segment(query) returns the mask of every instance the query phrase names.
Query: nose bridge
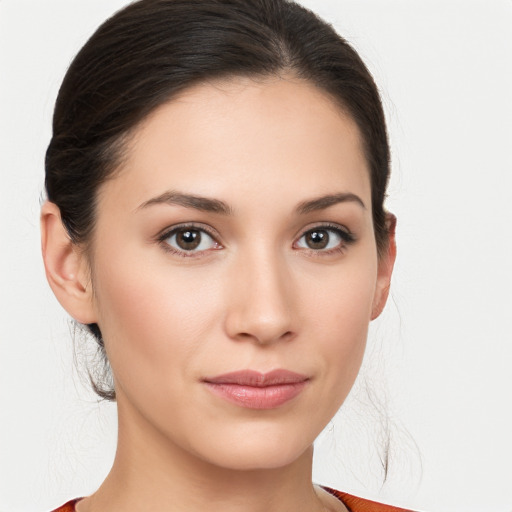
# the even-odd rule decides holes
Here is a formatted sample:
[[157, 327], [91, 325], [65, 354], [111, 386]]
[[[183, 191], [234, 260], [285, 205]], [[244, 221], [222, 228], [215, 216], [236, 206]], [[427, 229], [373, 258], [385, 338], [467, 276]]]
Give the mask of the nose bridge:
[[239, 253], [232, 267], [230, 288], [231, 292], [227, 315], [227, 329], [231, 337], [242, 338], [251, 338], [261, 344], [274, 342], [284, 338], [289, 338], [295, 330], [295, 318], [290, 276], [284, 255], [267, 243], [266, 245]]

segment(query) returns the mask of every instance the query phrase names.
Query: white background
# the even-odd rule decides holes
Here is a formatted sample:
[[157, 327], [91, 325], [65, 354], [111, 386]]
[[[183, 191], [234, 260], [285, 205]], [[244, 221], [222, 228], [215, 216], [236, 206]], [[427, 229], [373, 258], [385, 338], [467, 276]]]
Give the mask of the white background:
[[[355, 394], [318, 443], [314, 480], [355, 493], [413, 507], [424, 512], [512, 512], [512, 232], [512, 0], [421, 1], [411, 0], [306, 0], [302, 1], [330, 22], [361, 52], [381, 89], [388, 119], [393, 155], [393, 171], [388, 208], [397, 214], [399, 254], [393, 285], [393, 297], [382, 320], [372, 328], [369, 357], [364, 373], [393, 420], [389, 483], [381, 487], [370, 435], [361, 435], [367, 424], [385, 424], [368, 407], [364, 388]], [[43, 188], [43, 158], [49, 138], [52, 108], [60, 81], [73, 55], [102, 20], [128, 2], [121, 0], [0, 0], [0, 512], [45, 512], [73, 497], [92, 493], [105, 477], [113, 458], [116, 436], [115, 405], [98, 403], [74, 368], [72, 342], [67, 320], [46, 284], [39, 252], [38, 201]]]

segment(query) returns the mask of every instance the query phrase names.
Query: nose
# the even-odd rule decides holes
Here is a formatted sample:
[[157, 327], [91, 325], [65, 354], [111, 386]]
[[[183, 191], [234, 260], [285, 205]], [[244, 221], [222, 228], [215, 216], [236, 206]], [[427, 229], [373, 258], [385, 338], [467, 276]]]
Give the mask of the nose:
[[225, 329], [230, 338], [241, 341], [246, 340], [265, 345], [294, 338], [296, 334], [297, 320], [295, 303], [290, 276], [284, 261], [277, 256], [265, 255], [260, 254], [249, 257], [240, 257], [239, 261], [231, 268], [228, 289], [228, 301], [225, 319]]

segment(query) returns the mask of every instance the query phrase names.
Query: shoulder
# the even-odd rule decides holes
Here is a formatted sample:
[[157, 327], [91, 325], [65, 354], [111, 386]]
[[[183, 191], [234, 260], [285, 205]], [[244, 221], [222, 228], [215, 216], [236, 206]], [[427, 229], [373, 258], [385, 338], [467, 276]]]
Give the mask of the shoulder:
[[322, 486], [325, 490], [337, 498], [348, 508], [350, 512], [413, 512], [413, 511], [375, 502], [358, 497], [330, 488]]
[[75, 504], [82, 498], [78, 498], [71, 500], [59, 507], [53, 511], [51, 512], [75, 512]]
[[[337, 498], [348, 508], [350, 512], [414, 512], [412, 511], [379, 503], [354, 496], [328, 487], [323, 486], [321, 487]], [[75, 504], [79, 501], [80, 497], [76, 499], [72, 500], [51, 512], [75, 512]]]

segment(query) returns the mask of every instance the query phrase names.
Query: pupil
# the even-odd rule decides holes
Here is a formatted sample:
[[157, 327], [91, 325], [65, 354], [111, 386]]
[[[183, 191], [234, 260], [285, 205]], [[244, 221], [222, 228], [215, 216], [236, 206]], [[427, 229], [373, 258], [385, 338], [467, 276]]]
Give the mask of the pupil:
[[198, 247], [201, 241], [201, 235], [199, 231], [195, 230], [185, 230], [178, 233], [176, 239], [179, 247], [184, 250], [190, 250], [194, 249]]
[[322, 249], [326, 247], [329, 241], [329, 236], [326, 231], [322, 230], [323, 231], [312, 231], [307, 234], [306, 238], [307, 244], [310, 248], [315, 249]]

